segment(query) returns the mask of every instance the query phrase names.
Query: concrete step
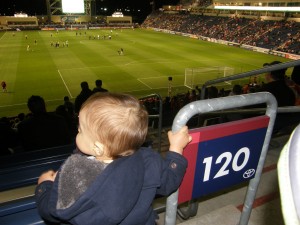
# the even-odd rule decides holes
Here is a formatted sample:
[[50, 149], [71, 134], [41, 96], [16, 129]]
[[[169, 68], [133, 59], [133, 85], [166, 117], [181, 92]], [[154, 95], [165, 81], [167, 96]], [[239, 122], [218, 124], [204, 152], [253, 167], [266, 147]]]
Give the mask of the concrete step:
[[[236, 207], [232, 205], [228, 205], [228, 206], [223, 207], [212, 212], [198, 217], [193, 218], [183, 222], [179, 223], [179, 225], [233, 225], [238, 224], [238, 222], [240, 218], [241, 213]], [[254, 225], [256, 224], [250, 223], [247, 225]]]

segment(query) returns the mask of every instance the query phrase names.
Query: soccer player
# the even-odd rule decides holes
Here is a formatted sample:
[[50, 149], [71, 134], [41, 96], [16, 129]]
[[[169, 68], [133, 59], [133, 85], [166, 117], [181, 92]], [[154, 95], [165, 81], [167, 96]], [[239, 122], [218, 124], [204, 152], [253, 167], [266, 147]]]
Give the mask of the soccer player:
[[1, 85], [3, 92], [7, 92], [7, 85], [5, 81], [3, 81], [2, 80]]

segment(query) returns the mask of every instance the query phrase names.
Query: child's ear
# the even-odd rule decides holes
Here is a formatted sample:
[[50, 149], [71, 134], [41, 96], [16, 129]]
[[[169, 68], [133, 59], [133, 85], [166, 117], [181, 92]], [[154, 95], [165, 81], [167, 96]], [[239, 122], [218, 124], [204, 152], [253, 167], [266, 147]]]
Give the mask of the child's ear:
[[100, 156], [100, 157], [104, 155], [104, 145], [101, 143], [97, 141], [94, 143], [94, 147], [93, 150], [95, 151], [96, 155], [96, 156]]

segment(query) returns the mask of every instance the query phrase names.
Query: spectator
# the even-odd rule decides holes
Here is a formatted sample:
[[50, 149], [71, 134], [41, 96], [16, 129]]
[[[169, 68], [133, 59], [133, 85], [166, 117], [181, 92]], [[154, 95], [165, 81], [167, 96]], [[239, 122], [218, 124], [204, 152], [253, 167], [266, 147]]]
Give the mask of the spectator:
[[286, 52], [294, 54], [299, 54], [300, 25], [297, 22], [284, 20], [280, 21], [274, 20], [261, 20], [259, 17], [254, 19], [238, 17], [231, 17], [207, 16], [191, 13], [163, 13], [154, 12], [146, 18], [141, 27], [149, 27], [156, 28], [195, 35], [204, 40], [211, 38], [219, 40], [223, 40], [240, 44], [245, 44], [270, 49], [270, 54], [275, 50]]
[[98, 93], [91, 96], [84, 104], [79, 113], [79, 132], [76, 138], [77, 147], [83, 154], [74, 154], [67, 159], [58, 172], [48, 171], [40, 176], [36, 190], [37, 207], [42, 218], [50, 222], [69, 222], [73, 224], [154, 224], [157, 217], [151, 206], [156, 194], [163, 195], [169, 195], [177, 189], [184, 175], [187, 165], [187, 161], [182, 155], [183, 149], [191, 139], [186, 126], [176, 133], [169, 132], [170, 150], [164, 159], [156, 152], [149, 148], [140, 148], [145, 141], [148, 129], [148, 113], [135, 98], [128, 95], [107, 93], [103, 94]]
[[218, 96], [218, 90], [215, 86], [211, 86], [207, 88], [206, 96], [206, 100], [207, 99], [217, 98]]
[[[244, 118], [241, 114], [235, 113], [227, 113], [229, 114], [224, 114], [222, 117], [222, 122], [234, 121], [243, 119]], [[243, 87], [240, 85], [239, 84], [235, 84], [232, 89], [230, 93], [229, 92], [229, 96], [239, 95], [243, 94]]]
[[19, 123], [23, 121], [25, 118], [25, 113], [19, 113], [17, 117], [15, 118], [14, 123], [12, 127], [13, 129], [17, 130], [18, 128]]
[[64, 119], [66, 123], [69, 130], [69, 132], [72, 138], [77, 134], [77, 120], [76, 122], [75, 117], [72, 117], [66, 109], [64, 105], [60, 105], [56, 108], [55, 113], [58, 115], [62, 116]]
[[93, 89], [93, 93], [100, 92], [108, 92], [108, 90], [103, 88], [102, 87], [102, 80], [96, 80], [95, 83], [96, 87]]
[[74, 105], [70, 100], [68, 96], [65, 96], [64, 99], [64, 105], [65, 109], [71, 117], [74, 117], [75, 111]]
[[50, 113], [46, 112], [46, 106], [43, 98], [39, 96], [32, 95], [28, 100], [27, 105], [32, 114], [21, 122], [19, 123], [18, 128], [18, 133], [20, 137], [22, 145], [25, 151], [47, 148], [61, 145], [70, 144], [70, 136], [68, 128], [64, 118], [54, 113]]
[[[291, 106], [295, 105], [295, 95], [292, 89], [286, 84], [285, 79], [285, 75], [286, 69], [281, 69], [275, 71], [269, 72], [265, 74], [265, 78], [267, 83], [263, 85], [260, 91], [265, 91], [269, 92], [274, 95], [277, 101], [279, 107], [282, 106]], [[281, 63], [280, 61], [274, 61], [270, 63], [266, 63], [262, 66], [270, 66], [275, 65]]]
[[296, 101], [295, 105], [300, 105], [300, 66], [295, 66], [293, 69], [293, 71], [291, 75], [291, 79], [293, 83], [292, 86], [292, 87], [296, 94]]
[[7, 85], [5, 81], [3, 81], [2, 80], [1, 85], [3, 92], [7, 92]]
[[78, 120], [78, 116], [75, 113], [75, 109], [74, 105], [70, 100], [68, 96], [65, 96], [64, 99], [64, 104], [57, 107], [56, 109], [56, 113], [64, 117], [65, 118], [71, 133], [71, 136], [74, 137], [77, 133]]
[[234, 95], [238, 95], [243, 94], [243, 89], [241, 85], [237, 84], [235, 84], [232, 89], [232, 90], [229, 95], [231, 96]]
[[84, 82], [81, 82], [81, 89], [82, 89], [79, 95], [76, 97], [75, 102], [75, 113], [77, 113], [78, 114], [80, 110], [81, 106], [93, 93], [90, 89], [88, 84], [85, 80]]
[[[291, 88], [287, 84], [285, 79], [285, 75], [286, 69], [281, 69], [267, 73], [266, 73], [265, 77], [267, 84], [263, 85], [260, 91], [265, 91], [269, 92], [274, 95], [277, 101], [279, 107], [288, 106], [294, 106], [295, 104], [296, 98], [295, 94]], [[276, 133], [282, 132], [282, 130], [288, 129], [291, 127], [293, 130], [295, 124], [299, 123], [299, 115], [290, 113], [288, 114], [277, 114], [276, 119], [273, 130], [274, 135]], [[270, 66], [275, 65], [281, 63], [280, 61], [274, 61], [270, 63], [265, 63], [264, 66]]]
[[0, 120], [0, 156], [7, 155], [14, 153], [13, 148], [18, 146], [20, 144], [18, 139], [16, 131], [10, 127], [10, 123], [8, 118], [4, 117], [3, 116]]

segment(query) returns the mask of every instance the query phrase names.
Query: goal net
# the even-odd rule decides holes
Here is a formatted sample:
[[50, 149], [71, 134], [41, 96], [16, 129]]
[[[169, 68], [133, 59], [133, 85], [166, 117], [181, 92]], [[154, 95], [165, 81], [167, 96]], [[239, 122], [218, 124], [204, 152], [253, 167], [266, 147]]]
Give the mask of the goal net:
[[87, 30], [87, 28], [88, 30], [87, 25], [83, 24], [74, 24], [70, 26], [69, 29], [72, 30]]
[[[205, 83], [206, 81], [215, 79], [232, 75], [234, 74], [234, 68], [228, 67], [204, 67], [202, 68], [187, 68], [185, 69], [185, 73], [184, 86], [189, 87], [187, 88], [194, 89], [197, 85], [199, 86]], [[226, 85], [231, 85], [230, 81], [224, 83], [228, 84]]]

